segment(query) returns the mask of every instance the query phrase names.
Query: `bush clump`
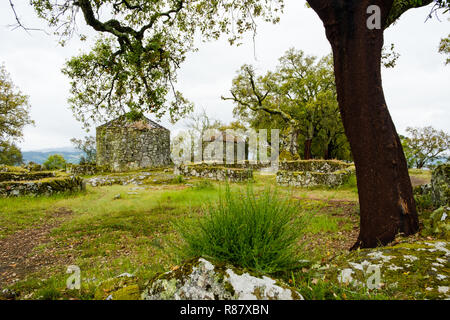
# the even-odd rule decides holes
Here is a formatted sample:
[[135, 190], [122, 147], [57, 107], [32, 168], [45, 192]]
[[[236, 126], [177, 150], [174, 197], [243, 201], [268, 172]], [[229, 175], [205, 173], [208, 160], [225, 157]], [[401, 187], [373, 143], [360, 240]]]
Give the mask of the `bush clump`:
[[47, 160], [43, 163], [43, 166], [48, 170], [52, 170], [65, 169], [66, 165], [67, 165], [66, 161], [63, 156], [58, 154], [53, 154], [55, 155], [50, 155]]
[[305, 219], [296, 215], [297, 209], [290, 200], [280, 197], [276, 191], [268, 189], [257, 196], [250, 187], [244, 192], [232, 192], [228, 185], [224, 193], [220, 197], [219, 203], [212, 203], [207, 206], [207, 214], [194, 222], [177, 226], [180, 233], [186, 244], [184, 252], [191, 256], [201, 256], [214, 259], [226, 263], [230, 263], [236, 266], [265, 273], [271, 273], [294, 268], [299, 258], [297, 240], [305, 224]]

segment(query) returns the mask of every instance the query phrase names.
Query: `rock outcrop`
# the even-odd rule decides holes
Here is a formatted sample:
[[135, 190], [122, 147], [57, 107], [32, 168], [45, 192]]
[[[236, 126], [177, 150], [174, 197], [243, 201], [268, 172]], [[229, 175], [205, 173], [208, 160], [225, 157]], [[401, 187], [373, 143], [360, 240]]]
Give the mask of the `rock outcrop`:
[[264, 276], [255, 276], [232, 267], [215, 265], [207, 260], [201, 258], [192, 260], [176, 268], [171, 271], [155, 277], [149, 284], [142, 294], [141, 298], [145, 300], [257, 300], [298, 300], [303, 298], [296, 290], [274, 279]]

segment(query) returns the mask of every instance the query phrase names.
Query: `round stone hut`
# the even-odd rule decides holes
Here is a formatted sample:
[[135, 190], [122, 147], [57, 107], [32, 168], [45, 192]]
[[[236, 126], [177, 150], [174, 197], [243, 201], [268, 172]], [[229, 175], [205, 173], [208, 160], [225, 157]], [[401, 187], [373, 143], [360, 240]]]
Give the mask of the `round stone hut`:
[[171, 164], [170, 153], [170, 131], [153, 121], [143, 116], [136, 120], [131, 120], [125, 115], [102, 125], [96, 128], [97, 162], [97, 166], [106, 166], [112, 171], [117, 172], [121, 172], [161, 166], [165, 166]]

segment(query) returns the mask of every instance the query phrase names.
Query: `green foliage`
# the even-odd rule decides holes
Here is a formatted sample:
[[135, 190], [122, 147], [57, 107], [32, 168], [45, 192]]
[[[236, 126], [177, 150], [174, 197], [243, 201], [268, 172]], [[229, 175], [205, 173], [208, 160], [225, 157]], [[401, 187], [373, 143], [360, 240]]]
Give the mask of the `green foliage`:
[[356, 174], [352, 174], [347, 180], [347, 181], [338, 188], [343, 189], [349, 189], [355, 192], [356, 193], [358, 192], [357, 187], [357, 181]]
[[175, 184], [180, 184], [185, 182], [184, 178], [182, 177], [184, 176], [178, 175], [174, 178], [173, 178], [171, 182]]
[[[186, 58], [187, 53], [195, 50], [194, 43], [195, 35], [201, 34], [207, 39], [217, 39], [223, 34], [229, 35], [230, 44], [236, 43], [247, 30], [255, 32], [256, 24], [255, 19], [259, 17], [270, 22], [279, 22], [278, 14], [284, 9], [282, 0], [249, 1], [245, 0], [230, 0], [220, 1], [198, 0], [127, 1], [105, 0], [92, 1], [88, 0], [55, 2], [51, 0], [33, 0], [31, 3], [39, 17], [44, 18], [60, 37], [63, 45], [76, 31], [76, 22], [81, 18], [101, 35], [91, 51], [70, 59], [62, 71], [71, 79], [71, 96], [69, 101], [75, 117], [88, 127], [90, 122], [108, 119], [131, 110], [151, 112], [159, 117], [166, 113], [175, 121], [192, 109], [192, 105], [175, 89], [176, 73]], [[79, 35], [82, 40], [86, 40], [86, 35]]]
[[387, 20], [385, 28], [386, 28], [395, 23], [400, 17], [402, 15], [407, 11], [414, 8], [418, 8], [426, 6], [434, 2], [434, 4], [428, 18], [431, 18], [433, 14], [440, 10], [444, 13], [448, 12], [448, 8], [450, 7], [450, 0], [394, 0]]
[[408, 168], [410, 169], [414, 167], [415, 163], [414, 162], [414, 154], [409, 144], [409, 138], [405, 136], [399, 135], [399, 136], [402, 146], [405, 156]]
[[294, 275], [291, 280], [295, 285], [295, 286], [306, 300], [386, 300], [390, 299], [389, 295], [381, 293], [383, 292], [371, 291], [366, 288], [354, 288], [336, 283], [331, 281], [319, 279], [315, 276], [314, 272], [309, 272], [307, 275], [301, 274], [297, 277]]
[[72, 138], [70, 141], [74, 144], [75, 148], [83, 152], [84, 152], [85, 156], [82, 156], [80, 160], [79, 164], [83, 165], [84, 164], [95, 164], [96, 160], [96, 138], [92, 136], [85, 136], [84, 139], [80, 139]]
[[400, 55], [400, 54], [394, 51], [395, 46], [392, 42], [389, 48], [388, 48], [384, 46], [382, 49], [382, 57], [381, 61], [383, 66], [386, 68], [394, 68]]
[[130, 121], [134, 122], [137, 121], [142, 120], [144, 116], [143, 113], [133, 109], [129, 112], [125, 114], [126, 118]]
[[44, 167], [48, 170], [52, 170], [63, 169], [66, 167], [66, 161], [62, 155], [56, 154], [54, 155], [50, 155], [47, 160], [43, 163]]
[[419, 212], [429, 211], [429, 210], [433, 209], [433, 202], [431, 196], [431, 194], [427, 193], [423, 194], [418, 194], [414, 195], [415, 203], [416, 201], [416, 206]]
[[19, 165], [23, 163], [23, 159], [22, 154], [19, 148], [15, 145], [11, 143], [5, 142], [0, 142], [0, 164], [11, 166]]
[[405, 130], [409, 133], [409, 137], [402, 137], [402, 143], [409, 168], [410, 167], [414, 166], [419, 169], [433, 164], [437, 160], [446, 156], [449, 156], [450, 140], [450, 135], [446, 133], [442, 130], [438, 130], [430, 126], [426, 127], [418, 128], [409, 127]]
[[[280, 136], [283, 149], [291, 153], [292, 159], [301, 155], [303, 159], [316, 158], [329, 158], [351, 159], [350, 149], [344, 131], [337, 103], [333, 69], [331, 56], [326, 56], [319, 60], [313, 56], [307, 56], [304, 52], [291, 48], [279, 60], [279, 65], [275, 71], [270, 71], [262, 76], [257, 76], [254, 67], [249, 65], [242, 66], [232, 83], [231, 97], [222, 97], [226, 100], [232, 100], [235, 104], [234, 115], [246, 122], [253, 128], [281, 129]], [[303, 144], [305, 148], [300, 148], [298, 144]]]
[[10, 76], [3, 65], [0, 65], [0, 142], [4, 142], [10, 139], [14, 139], [21, 138], [23, 129], [26, 125], [35, 123], [31, 119], [29, 113], [30, 106], [28, 100], [28, 96], [22, 94], [15, 86], [11, 80]]
[[237, 266], [270, 273], [295, 266], [298, 259], [298, 248], [294, 248], [304, 226], [304, 219], [294, 217], [297, 211], [295, 206], [286, 199], [281, 199], [276, 191], [266, 189], [262, 194], [256, 195], [249, 186], [246, 192], [231, 192], [229, 186], [227, 186], [218, 203], [209, 205], [205, 216], [199, 220], [188, 224], [178, 224], [178, 230], [188, 246], [182, 249], [190, 255], [210, 257], [217, 260], [230, 263]]
[[193, 188], [197, 190], [214, 189], [214, 186], [212, 182], [208, 180], [202, 180], [198, 182], [196, 182], [193, 186]]
[[445, 64], [450, 64], [450, 34], [445, 38], [441, 39], [439, 50], [439, 54], [440, 53], [448, 56], [447, 57]]

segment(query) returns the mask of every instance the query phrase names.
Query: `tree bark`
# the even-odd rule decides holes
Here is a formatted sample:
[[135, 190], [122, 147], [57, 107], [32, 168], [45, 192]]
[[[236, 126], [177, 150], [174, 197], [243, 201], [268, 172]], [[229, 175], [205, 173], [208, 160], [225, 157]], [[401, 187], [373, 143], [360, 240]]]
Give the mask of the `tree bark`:
[[385, 22], [394, 0], [307, 0], [324, 23], [327, 37], [332, 47], [338, 100], [345, 131], [349, 141], [355, 162], [360, 206], [360, 231], [358, 239], [352, 249], [374, 247], [391, 242], [399, 232], [410, 235], [418, 231], [418, 219], [405, 157], [399, 138], [386, 105], [381, 78], [381, 52], [383, 44], [383, 28], [370, 30], [367, 26], [367, 20], [370, 16], [366, 11], [369, 6], [375, 4], [381, 8], [381, 22]]
[[291, 153], [292, 157], [296, 157], [298, 154], [298, 141], [297, 143], [299, 132], [293, 128], [291, 128], [290, 138], [289, 145], [289, 152]]
[[312, 144], [312, 139], [306, 139], [304, 143], [304, 160], [310, 160], [312, 157], [312, 150], [311, 152]]
[[330, 140], [327, 144], [324, 151], [324, 160], [328, 160], [330, 159], [332, 154], [334, 150], [334, 147], [333, 140]]

